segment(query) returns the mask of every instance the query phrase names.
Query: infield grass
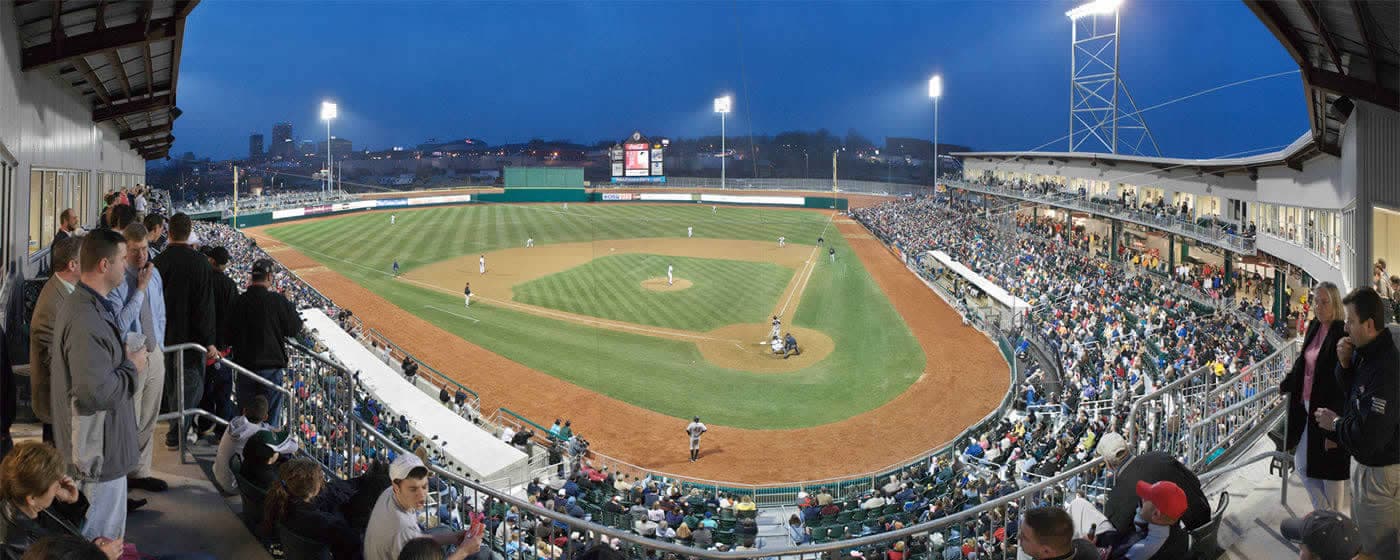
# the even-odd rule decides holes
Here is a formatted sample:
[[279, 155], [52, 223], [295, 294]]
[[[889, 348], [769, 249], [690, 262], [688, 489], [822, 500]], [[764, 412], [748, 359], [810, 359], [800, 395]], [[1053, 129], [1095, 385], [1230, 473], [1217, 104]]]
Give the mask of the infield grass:
[[[450, 207], [398, 212], [398, 223], [391, 228], [383, 212], [271, 227], [267, 232], [335, 271], [447, 331], [529, 367], [611, 397], [678, 418], [700, 415], [709, 423], [752, 429], [792, 429], [838, 421], [877, 407], [899, 395], [922, 374], [926, 358], [902, 319], [823, 213], [730, 208], [603, 204], [575, 206], [565, 213], [552, 205], [499, 205]], [[723, 239], [774, 240], [781, 235], [800, 243], [813, 243], [819, 234], [839, 253], [834, 264], [823, 253], [800, 300], [793, 324], [825, 332], [837, 346], [831, 355], [807, 368], [780, 374], [739, 371], [707, 363], [692, 343], [596, 328], [485, 304], [463, 311], [459, 297], [391, 279], [388, 266], [396, 257], [405, 269], [463, 255], [519, 246], [530, 236], [539, 244], [627, 238], [685, 237], [687, 226], [695, 226], [695, 236]], [[444, 370], [471, 364], [431, 364]], [[703, 304], [712, 307], [727, 305], [724, 299]], [[592, 293], [585, 283], [578, 294]], [[639, 314], [625, 320], [644, 322]]]

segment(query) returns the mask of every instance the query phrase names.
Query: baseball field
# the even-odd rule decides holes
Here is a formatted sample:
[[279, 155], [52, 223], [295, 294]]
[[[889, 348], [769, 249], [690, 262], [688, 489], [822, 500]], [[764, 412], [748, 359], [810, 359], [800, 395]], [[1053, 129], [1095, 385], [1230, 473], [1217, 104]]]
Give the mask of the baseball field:
[[[940, 443], [990, 411], [1006, 391], [1007, 369], [987, 339], [967, 328], [928, 289], [908, 283], [913, 277], [874, 240], [857, 225], [828, 211], [672, 205], [478, 205], [349, 215], [265, 227], [250, 232], [273, 256], [402, 347], [481, 394], [484, 411], [503, 405], [546, 424], [556, 417], [572, 418], [599, 451], [642, 466], [717, 477], [740, 482], [771, 482], [859, 472], [860, 467], [878, 468]], [[752, 464], [730, 452], [750, 454], [781, 439], [781, 447], [822, 451], [861, 434], [899, 440], [897, 445], [876, 445], [873, 457], [822, 456], [821, 462], [850, 460], [845, 466]], [[696, 414], [713, 428], [705, 438], [706, 460], [684, 467], [682, 425]], [[802, 353], [783, 357], [769, 348], [770, 318], [776, 314], [798, 342]], [[473, 296], [467, 306], [462, 293], [469, 282]]]

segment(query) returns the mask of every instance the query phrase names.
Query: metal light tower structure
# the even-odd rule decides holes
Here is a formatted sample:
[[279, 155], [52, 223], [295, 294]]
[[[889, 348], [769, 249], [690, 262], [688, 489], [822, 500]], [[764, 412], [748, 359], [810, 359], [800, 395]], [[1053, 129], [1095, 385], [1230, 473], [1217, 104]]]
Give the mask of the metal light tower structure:
[[1072, 24], [1071, 55], [1069, 152], [1129, 153], [1143, 155], [1144, 142], [1149, 143], [1153, 155], [1161, 155], [1156, 142], [1119, 73], [1120, 13], [1121, 0], [1094, 0], [1066, 12]]
[[943, 92], [943, 86], [941, 76], [936, 74], [929, 80], [929, 97], [933, 99], [934, 103], [934, 136], [932, 150], [932, 161], [933, 165], [932, 169], [931, 188], [936, 190], [937, 180], [937, 176], [939, 171], [938, 142], [938, 115], [939, 101]]
[[719, 113], [721, 116], [721, 188], [726, 188], [726, 163], [727, 157], [725, 141], [725, 117], [732, 109], [732, 97], [728, 95], [714, 99], [714, 112]]
[[332, 150], [331, 121], [337, 117], [338, 112], [338, 108], [337, 104], [329, 101], [323, 101], [321, 108], [321, 119], [325, 120], [327, 129], [327, 155], [326, 178], [325, 187], [323, 191], [323, 197], [328, 196], [332, 189], [331, 177], [332, 175]]

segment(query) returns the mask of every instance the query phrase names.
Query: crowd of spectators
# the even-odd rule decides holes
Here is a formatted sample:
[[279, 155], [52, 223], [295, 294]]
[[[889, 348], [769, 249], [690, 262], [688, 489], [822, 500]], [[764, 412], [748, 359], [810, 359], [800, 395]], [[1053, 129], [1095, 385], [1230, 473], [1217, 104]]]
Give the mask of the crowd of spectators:
[[[249, 212], [324, 203], [351, 202], [359, 199], [355, 195], [339, 192], [325, 194], [319, 191], [311, 191], [291, 190], [293, 191], [277, 192], [266, 191], [256, 196], [240, 196], [238, 202], [239, 212]], [[233, 207], [233, 196], [208, 197], [196, 202], [177, 204], [177, 211], [193, 214], [217, 211], [231, 211]]]

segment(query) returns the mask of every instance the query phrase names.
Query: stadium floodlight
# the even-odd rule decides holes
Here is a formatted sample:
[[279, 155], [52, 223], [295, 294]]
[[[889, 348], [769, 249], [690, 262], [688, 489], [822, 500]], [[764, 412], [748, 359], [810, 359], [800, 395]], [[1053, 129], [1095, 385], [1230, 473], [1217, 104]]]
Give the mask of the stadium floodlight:
[[721, 162], [721, 188], [726, 189], [726, 162], [727, 158], [725, 136], [725, 117], [732, 109], [732, 96], [727, 95], [714, 99], [714, 112], [721, 114], [721, 150], [720, 154]]
[[1073, 20], [1076, 20], [1082, 17], [1097, 15], [1105, 15], [1113, 13], [1121, 6], [1123, 0], [1094, 0], [1066, 12], [1066, 16]]
[[934, 138], [931, 152], [932, 156], [931, 187], [936, 190], [936, 182], [939, 169], [938, 146], [938, 135], [939, 123], [938, 119], [939, 107], [939, 102], [943, 93], [943, 82], [940, 74], [936, 74], [929, 79], [929, 97], [934, 100]]
[[325, 175], [325, 185], [323, 191], [323, 195], [329, 195], [331, 189], [332, 151], [331, 121], [337, 117], [338, 113], [338, 104], [328, 101], [323, 101], [321, 105], [321, 119], [326, 122], [327, 132], [327, 163]]

